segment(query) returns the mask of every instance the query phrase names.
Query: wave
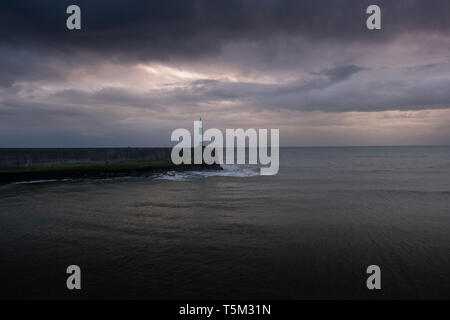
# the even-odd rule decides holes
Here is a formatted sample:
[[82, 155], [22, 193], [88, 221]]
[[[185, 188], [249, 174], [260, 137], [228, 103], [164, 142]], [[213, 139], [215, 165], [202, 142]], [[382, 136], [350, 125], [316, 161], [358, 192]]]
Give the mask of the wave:
[[220, 165], [224, 170], [212, 171], [188, 171], [182, 172], [170, 171], [164, 174], [159, 175], [154, 179], [157, 180], [186, 181], [187, 181], [212, 177], [250, 177], [259, 175], [259, 167], [252, 167], [241, 165], [243, 166], [235, 165]]
[[436, 195], [445, 196], [450, 196], [450, 190], [425, 190], [415, 189], [417, 190], [409, 189], [366, 189], [357, 191], [353, 189], [349, 189], [345, 191], [352, 192], [372, 193], [374, 194], [392, 196], [408, 196], [423, 197]]
[[374, 191], [382, 192], [386, 192], [392, 194], [406, 194], [425, 195], [437, 194], [444, 195], [450, 195], [450, 191], [446, 190], [418, 190], [398, 189], [394, 190], [390, 189], [380, 189]]
[[10, 183], [13, 185], [31, 184], [47, 183], [58, 182], [62, 182], [73, 181], [73, 179], [42, 179], [44, 180], [40, 180], [22, 181]]
[[[219, 170], [185, 171], [181, 172], [175, 171], [169, 171], [165, 173], [157, 174], [153, 174], [149, 176], [155, 180], [189, 181], [192, 180], [218, 176], [227, 177], [250, 177], [259, 175], [259, 167], [255, 166], [235, 165], [220, 165], [224, 170]], [[119, 177], [97, 179], [86, 178], [74, 179], [47, 179], [26, 181], [14, 182], [9, 185], [44, 184], [46, 183], [65, 182], [90, 181], [113, 181], [128, 180], [137, 177], [129, 176], [125, 176]]]

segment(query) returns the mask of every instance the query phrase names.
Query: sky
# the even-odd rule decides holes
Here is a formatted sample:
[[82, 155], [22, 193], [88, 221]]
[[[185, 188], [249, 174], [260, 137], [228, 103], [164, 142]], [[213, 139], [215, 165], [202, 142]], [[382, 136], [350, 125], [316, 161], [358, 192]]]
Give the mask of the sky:
[[[162, 0], [158, 1], [70, 0], [1, 0], [0, 5], [0, 147], [68, 147], [169, 146], [171, 132], [177, 128], [193, 129], [193, 120], [203, 117], [205, 128], [279, 128], [281, 146], [450, 145], [450, 0], [226, 0]], [[68, 30], [66, 9], [71, 3], [81, 7], [81, 30]], [[366, 8], [374, 3], [381, 8], [381, 30], [368, 30]]]

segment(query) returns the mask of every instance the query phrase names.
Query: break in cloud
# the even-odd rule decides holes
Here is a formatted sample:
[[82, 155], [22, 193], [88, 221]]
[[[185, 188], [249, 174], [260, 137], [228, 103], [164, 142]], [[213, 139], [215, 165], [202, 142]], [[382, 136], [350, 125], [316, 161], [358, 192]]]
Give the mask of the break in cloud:
[[[358, 0], [281, 0], [103, 1], [41, 1], [7, 0], [0, 3], [0, 147], [59, 146], [169, 146], [170, 133], [175, 127], [192, 127], [192, 120], [202, 116], [209, 127], [276, 127], [281, 129], [281, 144], [286, 145], [341, 145], [450, 144], [450, 36], [450, 2], [446, 0], [427, 1], [423, 0], [370, 1]], [[369, 4], [378, 4], [382, 10], [382, 31], [368, 31], [365, 26], [365, 10]], [[78, 4], [82, 11], [82, 30], [70, 31], [65, 28], [66, 9], [69, 4]]]

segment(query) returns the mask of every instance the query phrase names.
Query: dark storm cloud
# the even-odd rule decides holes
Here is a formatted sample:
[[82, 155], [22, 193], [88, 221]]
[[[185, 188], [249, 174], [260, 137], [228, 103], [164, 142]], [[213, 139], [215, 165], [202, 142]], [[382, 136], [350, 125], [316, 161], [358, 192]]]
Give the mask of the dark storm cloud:
[[[381, 0], [375, 1], [382, 9], [383, 32], [371, 33], [365, 27], [365, 8], [374, 1], [358, 0], [283, 0], [201, 0], [183, 1], [175, 0], [151, 1], [73, 0], [69, 1], [39, 0], [7, 0], [0, 3], [0, 43], [40, 50], [89, 50], [110, 57], [139, 60], [200, 57], [219, 52], [223, 44], [234, 41], [257, 41], [280, 37], [297, 36], [318, 40], [331, 39], [335, 41], [368, 41], [390, 39], [400, 34], [413, 32], [448, 33], [450, 29], [450, 20], [447, 15], [450, 10], [450, 2], [446, 0], [427, 1], [423, 0]], [[69, 4], [78, 4], [82, 10], [82, 30], [75, 32], [68, 31], [65, 26], [65, 10]]]
[[16, 79], [38, 80], [49, 79], [58, 79], [61, 73], [52, 67], [52, 63], [48, 58], [35, 55], [28, 51], [22, 50], [13, 50], [9, 48], [0, 47], [0, 86], [10, 87], [14, 83]]
[[[272, 71], [289, 70], [295, 64], [307, 64], [310, 59], [318, 54], [314, 49], [316, 41], [324, 43], [324, 50], [332, 51], [352, 43], [367, 45], [385, 43], [405, 34], [420, 33], [448, 36], [450, 29], [450, 19], [446, 16], [450, 10], [450, 1], [444, 0], [425, 1], [417, 0], [375, 1], [382, 9], [383, 31], [371, 32], [365, 27], [366, 7], [374, 1], [358, 0], [206, 0], [123, 1], [91, 0], [3, 0], [0, 5], [0, 86], [10, 86], [16, 81], [27, 81], [65, 78], [67, 73], [71, 69], [107, 62], [126, 64], [130, 63], [158, 61], [163, 63], [203, 61], [224, 54], [229, 61], [221, 61], [248, 73], [255, 69]], [[66, 7], [71, 4], [80, 5], [82, 12], [82, 30], [70, 31], [66, 29]], [[222, 52], [227, 45], [236, 45], [232, 54]], [[335, 76], [342, 76], [353, 70], [337, 69]], [[238, 46], [239, 44], [253, 44], [252, 51]], [[350, 63], [343, 58], [344, 69]], [[297, 44], [289, 39], [301, 39]], [[211, 65], [218, 61], [207, 60]], [[346, 57], [351, 61], [355, 57]]]

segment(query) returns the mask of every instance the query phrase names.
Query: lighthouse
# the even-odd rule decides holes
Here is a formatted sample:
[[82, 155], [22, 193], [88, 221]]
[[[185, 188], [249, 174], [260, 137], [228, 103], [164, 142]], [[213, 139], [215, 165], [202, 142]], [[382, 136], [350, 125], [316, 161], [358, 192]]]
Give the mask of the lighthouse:
[[203, 122], [201, 117], [200, 116], [199, 125], [199, 129], [198, 127], [199, 133], [198, 131], [199, 137], [199, 145], [203, 150]]
[[194, 142], [193, 147], [194, 145], [194, 163], [197, 164], [202, 164], [203, 162], [203, 122], [201, 118], [197, 121], [194, 121]]

